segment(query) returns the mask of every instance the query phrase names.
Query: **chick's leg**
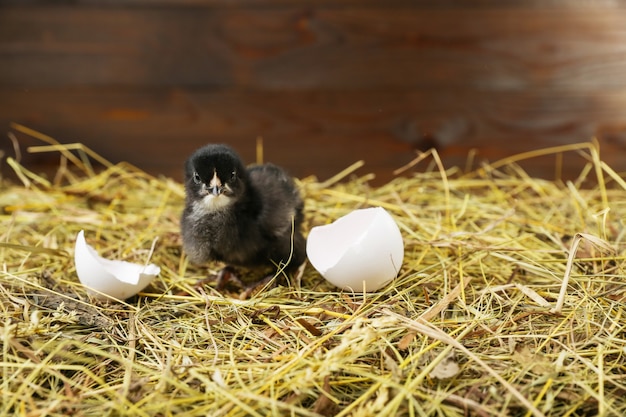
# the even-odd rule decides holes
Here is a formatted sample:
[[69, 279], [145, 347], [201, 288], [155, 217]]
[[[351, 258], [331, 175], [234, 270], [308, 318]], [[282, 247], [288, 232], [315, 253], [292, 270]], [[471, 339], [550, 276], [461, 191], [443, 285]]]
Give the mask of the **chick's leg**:
[[236, 287], [240, 288], [244, 288], [246, 287], [242, 281], [239, 278], [234, 268], [230, 266], [226, 266], [218, 272], [216, 280], [216, 288], [221, 291], [224, 290], [229, 283], [233, 283]]
[[272, 288], [277, 284], [274, 280], [276, 274], [269, 274], [260, 280], [253, 283], [247, 285], [243, 287], [243, 290], [238, 297], [242, 300], [248, 299], [252, 294], [256, 293], [266, 287]]

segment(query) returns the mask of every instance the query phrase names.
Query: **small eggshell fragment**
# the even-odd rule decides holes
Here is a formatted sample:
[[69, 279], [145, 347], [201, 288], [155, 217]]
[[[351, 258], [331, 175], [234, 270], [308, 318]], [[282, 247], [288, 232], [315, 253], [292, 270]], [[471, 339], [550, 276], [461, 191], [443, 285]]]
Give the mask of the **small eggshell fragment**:
[[309, 261], [322, 276], [332, 284], [345, 290], [360, 292], [364, 290], [368, 292], [378, 290], [396, 277], [404, 259], [404, 246], [399, 228], [389, 213], [381, 207], [354, 210], [330, 224], [312, 228], [307, 239], [307, 253]]
[[99, 256], [93, 247], [86, 243], [83, 229], [77, 235], [74, 254], [76, 271], [80, 281], [92, 296], [102, 299], [110, 297], [121, 300], [126, 299], [136, 294], [147, 286], [160, 272], [160, 268], [153, 264], [143, 265], [122, 261], [105, 259]]

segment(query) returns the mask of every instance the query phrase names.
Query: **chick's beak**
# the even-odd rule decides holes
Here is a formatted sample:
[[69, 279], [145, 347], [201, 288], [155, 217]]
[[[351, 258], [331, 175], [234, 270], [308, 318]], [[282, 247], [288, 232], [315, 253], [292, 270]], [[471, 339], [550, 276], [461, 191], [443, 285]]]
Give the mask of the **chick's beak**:
[[202, 184], [199, 193], [200, 196], [207, 196], [212, 195], [210, 196], [216, 197], [222, 194], [224, 190], [223, 187], [217, 186], [218, 185], [213, 186], [204, 184]]
[[223, 190], [222, 183], [218, 176], [216, 172], [215, 172], [211, 180], [208, 185], [208, 190], [212, 195], [217, 196], [221, 194]]

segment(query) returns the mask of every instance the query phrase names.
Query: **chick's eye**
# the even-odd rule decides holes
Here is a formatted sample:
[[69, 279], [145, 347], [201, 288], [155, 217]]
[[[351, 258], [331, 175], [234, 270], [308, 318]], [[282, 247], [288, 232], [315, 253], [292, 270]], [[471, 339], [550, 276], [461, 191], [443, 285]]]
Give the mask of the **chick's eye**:
[[199, 184], [201, 183], [201, 179], [198, 173], [196, 172], [194, 172], [192, 177], [195, 184]]
[[237, 179], [237, 175], [236, 171], [233, 171], [231, 176], [231, 180], [235, 180]]

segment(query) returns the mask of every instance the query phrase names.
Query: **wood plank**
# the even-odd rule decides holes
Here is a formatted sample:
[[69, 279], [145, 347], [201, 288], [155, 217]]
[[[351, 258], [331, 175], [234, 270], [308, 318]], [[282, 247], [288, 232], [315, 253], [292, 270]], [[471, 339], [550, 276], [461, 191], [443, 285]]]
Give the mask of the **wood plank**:
[[[180, 8], [185, 7], [221, 7], [229, 8], [254, 7], [299, 6], [318, 6], [322, 5], [338, 7], [355, 6], [368, 6], [381, 4], [378, 0], [239, 0], [235, 3], [231, 0], [70, 0], [61, 1], [55, 0], [56, 6], [62, 6], [70, 4], [74, 6], [105, 7], [145, 8], [164, 7]], [[0, 5], [15, 6], [54, 6], [50, 0], [1, 0]], [[416, 5], [416, 0], [387, 0], [386, 4], [390, 7], [411, 4]], [[477, 5], [482, 4], [493, 5], [494, 0], [476, 0]], [[433, 3], [428, 0], [418, 0], [424, 7], [433, 7]], [[458, 4], [457, 0], [440, 0], [448, 5]]]
[[[518, 92], [483, 92], [470, 90], [410, 92], [258, 92], [183, 89], [74, 88], [66, 89], [0, 90], [0, 130], [6, 131], [10, 122], [18, 122], [51, 135], [64, 142], [82, 142], [113, 161], [127, 160], [155, 174], [164, 174], [180, 180], [182, 162], [193, 149], [209, 142], [226, 142], [237, 148], [247, 161], [253, 161], [256, 136], [264, 136], [266, 159], [283, 165], [298, 177], [314, 174], [323, 180], [357, 160], [364, 159], [367, 165], [363, 172], [376, 171], [380, 183], [392, 178], [391, 172], [413, 158], [413, 150], [436, 146], [447, 165], [464, 165], [468, 152], [474, 148], [478, 149], [478, 159], [494, 160], [523, 151], [568, 143], [587, 141], [595, 134], [599, 135], [607, 162], [620, 171], [626, 171], [626, 95], [626, 89], [598, 94], [580, 93], [556, 94], [540, 91]], [[552, 177], [554, 158], [530, 168], [532, 174]], [[573, 176], [583, 164], [578, 157], [566, 161], [566, 170]], [[46, 162], [39, 154], [35, 163], [57, 163], [56, 155]], [[10, 141], [4, 140], [1, 148], [12, 154]], [[20, 136], [23, 147], [33, 143]]]
[[[223, 7], [228, 8], [257, 7], [296, 6], [300, 7], [321, 6], [338, 8], [347, 7], [381, 6], [381, 0], [239, 0], [235, 2], [231, 0], [63, 0], [55, 0], [54, 4], [61, 6], [71, 4], [75, 6], [120, 7], [144, 7], [148, 8], [157, 7]], [[497, 0], [385, 0], [384, 5], [389, 8], [403, 6], [419, 7], [423, 9], [467, 9], [486, 8], [547, 9], [573, 7], [583, 7], [592, 8], [617, 6], [615, 0], [569, 0], [565, 3], [561, 0], [509, 0], [505, 2]], [[48, 6], [52, 4], [51, 0], [1, 0], [0, 5], [22, 6]]]
[[548, 88], [565, 88], [576, 91], [614, 88], [625, 86], [626, 62], [626, 7], [590, 7], [530, 8], [426, 9], [418, 7], [307, 8], [303, 7], [243, 8], [125, 8], [109, 7], [33, 6], [29, 7], [5, 7], [0, 14], [0, 85], [29, 87], [99, 85], [158, 86], [207, 86], [258, 89], [433, 89], [469, 86], [483, 90], [518, 90], [538, 85]]
[[[623, 29], [626, 9], [613, 2], [567, 2], [497, 3], [482, 0], [479, 7], [450, 2], [427, 6], [424, 2], [384, 4], [317, 3], [305, 7], [287, 0], [276, 2], [248, 0], [242, 8], [216, 0], [179, 7], [170, 1], [131, 0], [132, 8], [115, 1], [79, 0], [80, 7], [31, 2], [29, 7], [4, 7], [0, 9], [0, 127], [15, 120], [66, 141], [82, 141], [112, 160], [128, 160], [152, 172], [180, 178], [180, 164], [192, 149], [208, 141], [225, 141], [236, 146], [249, 161], [253, 159], [255, 137], [264, 135], [267, 158], [286, 166], [297, 176], [316, 174], [324, 179], [360, 158], [385, 181], [393, 170], [412, 158], [412, 149], [436, 145], [447, 164], [462, 164], [470, 148], [478, 148], [481, 155], [492, 160], [521, 151], [600, 137], [608, 162], [623, 171], [626, 123], [623, 110], [626, 104], [626, 33]], [[537, 165], [542, 175], [551, 176], [553, 159]], [[44, 164], [47, 156], [30, 158]], [[10, 143], [4, 142], [1, 148], [10, 153]]]

